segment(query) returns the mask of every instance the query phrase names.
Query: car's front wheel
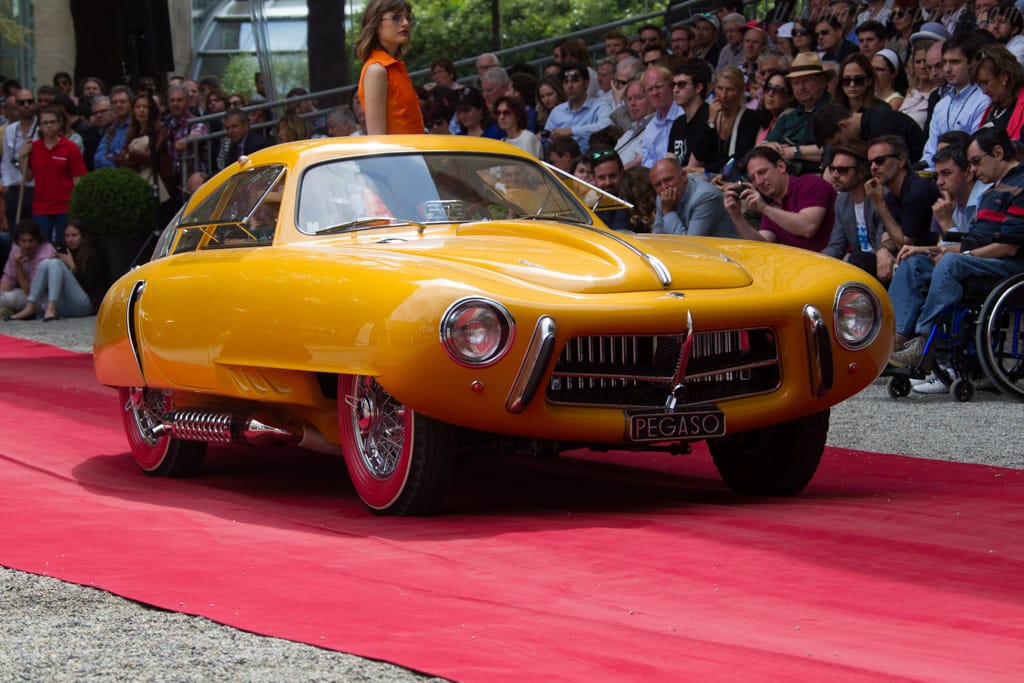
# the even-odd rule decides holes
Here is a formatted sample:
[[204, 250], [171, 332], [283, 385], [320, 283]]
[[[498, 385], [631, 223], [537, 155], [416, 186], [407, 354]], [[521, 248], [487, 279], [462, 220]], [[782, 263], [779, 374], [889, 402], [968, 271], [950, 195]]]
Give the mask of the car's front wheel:
[[357, 493], [368, 508], [379, 514], [404, 515], [427, 515], [437, 510], [446, 492], [453, 472], [455, 460], [455, 430], [447, 425], [418, 414], [395, 399], [372, 377], [342, 375], [338, 381], [338, 416], [341, 445], [349, 474]]
[[829, 424], [829, 409], [788, 422], [708, 441], [709, 449], [718, 472], [729, 487], [739, 493], [766, 496], [785, 496], [797, 494], [808, 484], [816, 471], [824, 450]]
[[143, 387], [123, 387], [118, 390], [123, 424], [133, 457], [140, 468], [149, 475], [179, 478], [195, 475], [202, 465], [207, 444], [203, 442], [180, 440], [165, 434], [158, 434], [157, 428], [161, 423], [161, 418], [171, 407], [169, 398], [164, 392]]

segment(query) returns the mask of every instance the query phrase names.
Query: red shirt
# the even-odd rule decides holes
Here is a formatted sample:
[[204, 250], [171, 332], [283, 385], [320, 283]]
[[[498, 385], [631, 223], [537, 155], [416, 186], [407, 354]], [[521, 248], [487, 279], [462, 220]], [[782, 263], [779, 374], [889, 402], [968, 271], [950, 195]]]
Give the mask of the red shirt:
[[809, 237], [803, 237], [788, 232], [765, 215], [761, 217], [760, 229], [769, 231], [775, 234], [781, 244], [803, 248], [820, 253], [828, 244], [834, 222], [837, 193], [833, 186], [818, 176], [811, 174], [790, 177], [787, 189], [781, 201], [776, 206], [788, 212], [797, 212], [808, 207], [822, 207], [827, 211], [816, 233]]
[[423, 134], [425, 130], [420, 101], [403, 62], [393, 57], [385, 51], [377, 49], [373, 51], [362, 68], [358, 88], [358, 95], [361, 103], [365, 104], [364, 79], [367, 67], [371, 64], [378, 63], [386, 69], [388, 81], [387, 97], [386, 126], [387, 134]]
[[67, 213], [69, 201], [74, 184], [73, 178], [84, 175], [87, 171], [81, 152], [75, 143], [65, 137], [61, 137], [53, 147], [48, 149], [42, 139], [35, 140], [28, 160], [35, 182], [32, 213], [39, 215], [53, 215]]

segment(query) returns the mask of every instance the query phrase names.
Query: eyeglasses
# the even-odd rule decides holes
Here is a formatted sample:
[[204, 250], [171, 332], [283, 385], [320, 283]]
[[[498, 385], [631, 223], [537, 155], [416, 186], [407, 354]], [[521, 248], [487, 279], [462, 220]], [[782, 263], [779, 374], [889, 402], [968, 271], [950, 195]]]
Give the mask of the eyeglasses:
[[971, 166], [978, 166], [981, 162], [984, 157], [989, 156], [994, 156], [990, 153], [986, 152], [976, 157], [970, 158], [969, 157], [968, 161]]
[[242, 100], [234, 99], [232, 100], [228, 100], [227, 104], [232, 107], [242, 107], [246, 104]]
[[33, 104], [35, 100], [31, 98], [27, 99], [17, 99], [16, 102], [18, 105], [25, 106]]
[[583, 80], [581, 75], [577, 72], [568, 72], [563, 75], [563, 82], [579, 82]]
[[810, 35], [810, 31], [805, 30], [801, 29], [796, 29], [792, 31], [792, 37], [801, 37]]
[[628, 85], [630, 81], [626, 80], [614, 79], [612, 81], [615, 86], [620, 89], [624, 88]]
[[396, 25], [401, 25], [403, 21], [407, 21], [411, 27], [415, 24], [415, 18], [410, 14], [401, 14], [384, 15], [382, 19]]
[[659, 64], [661, 58], [657, 58], [657, 59], [648, 60], [643, 62], [644, 66], [648, 67], [653, 66]]
[[673, 88], [683, 89], [687, 87], [692, 85], [692, 82], [684, 79], [677, 80], [673, 80]]
[[765, 93], [770, 92], [778, 94], [787, 93], [788, 89], [782, 85], [778, 85], [766, 84], [764, 87]]
[[842, 86], [860, 86], [864, 85], [867, 81], [867, 77], [862, 75], [860, 76], [843, 77], [841, 80]]
[[508, 109], [498, 109], [495, 113], [497, 117], [511, 116], [513, 112]]
[[830, 172], [836, 175], [842, 175], [855, 169], [855, 166], [842, 166], [830, 165], [829, 168]]
[[869, 162], [872, 165], [876, 166], [880, 166], [884, 164], [888, 158], [898, 158], [898, 155], [890, 153], [888, 154], [883, 154], [870, 159]]
[[429, 127], [436, 127], [447, 126], [449, 122], [444, 119], [435, 119], [429, 123]]
[[619, 156], [614, 149], [606, 149], [598, 151], [592, 152], [588, 155], [588, 157], [593, 165], [595, 165], [608, 160], [619, 160]]
[[822, 37], [830, 35], [833, 32], [830, 30], [820, 30], [822, 31], [817, 31], [816, 34], [818, 37]]

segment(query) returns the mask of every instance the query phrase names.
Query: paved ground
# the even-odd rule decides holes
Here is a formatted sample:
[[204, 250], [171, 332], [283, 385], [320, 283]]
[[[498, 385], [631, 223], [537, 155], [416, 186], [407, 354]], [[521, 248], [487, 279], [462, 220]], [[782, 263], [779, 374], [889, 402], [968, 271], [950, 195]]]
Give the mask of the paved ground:
[[[252, 635], [198, 618], [155, 610], [99, 591], [0, 567], [0, 681], [201, 681], [224, 680], [269, 681], [423, 681], [425, 677], [398, 667], [304, 645]], [[1020, 424], [1022, 403], [982, 390], [973, 403], [956, 403], [948, 396], [913, 396], [897, 401], [890, 399], [881, 379], [834, 410], [828, 443], [836, 446], [933, 458], [982, 463], [1024, 469], [1024, 440], [1011, 437], [1008, 425]], [[51, 322], [0, 322], [0, 334], [42, 341], [75, 351], [90, 352], [94, 318]]]

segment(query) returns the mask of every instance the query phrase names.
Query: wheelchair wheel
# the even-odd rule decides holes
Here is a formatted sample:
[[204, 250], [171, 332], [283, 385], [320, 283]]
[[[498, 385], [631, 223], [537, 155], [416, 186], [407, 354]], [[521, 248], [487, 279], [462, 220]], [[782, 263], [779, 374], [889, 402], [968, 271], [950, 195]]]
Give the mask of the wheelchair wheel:
[[961, 377], [954, 380], [950, 388], [951, 393], [957, 402], [969, 402], [973, 400], [975, 393], [975, 387], [973, 382], [969, 379]]
[[978, 359], [985, 372], [1000, 391], [1013, 396], [1018, 400], [1024, 401], [1024, 274], [1019, 274], [1003, 281], [992, 290], [982, 307], [977, 326], [977, 337]]
[[886, 387], [891, 398], [896, 399], [904, 398], [910, 395], [912, 386], [909, 377], [902, 375], [895, 375], [890, 377]]

